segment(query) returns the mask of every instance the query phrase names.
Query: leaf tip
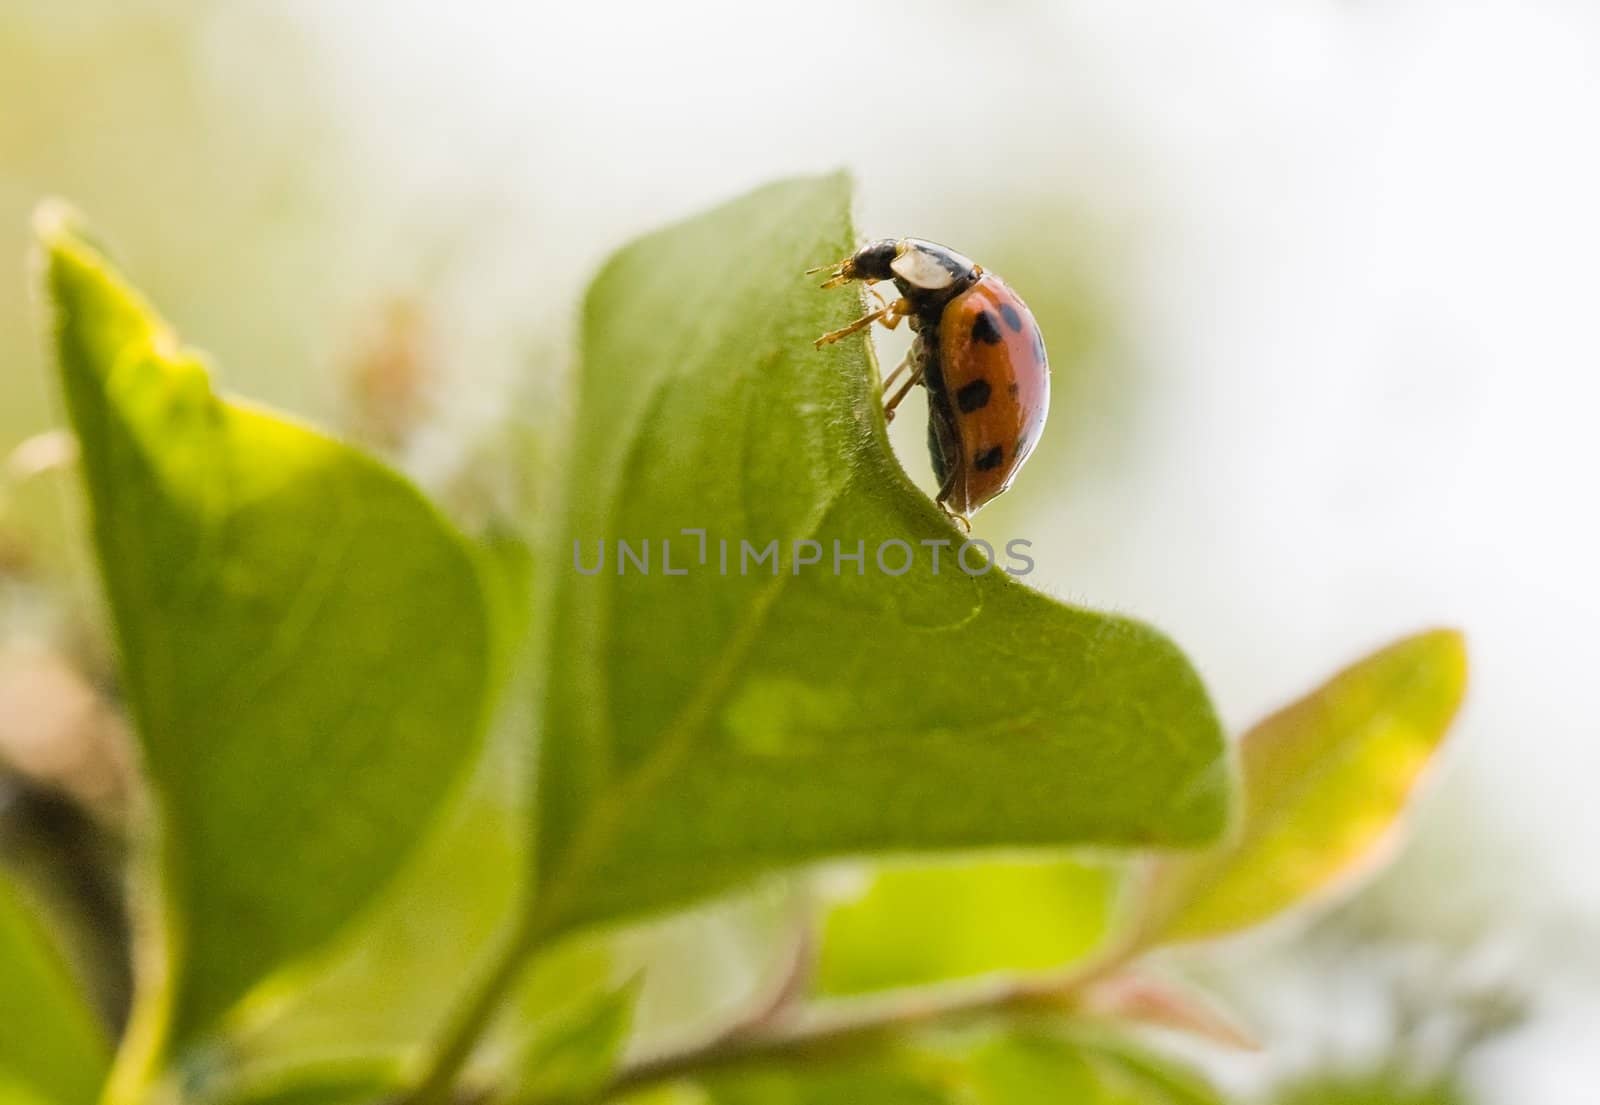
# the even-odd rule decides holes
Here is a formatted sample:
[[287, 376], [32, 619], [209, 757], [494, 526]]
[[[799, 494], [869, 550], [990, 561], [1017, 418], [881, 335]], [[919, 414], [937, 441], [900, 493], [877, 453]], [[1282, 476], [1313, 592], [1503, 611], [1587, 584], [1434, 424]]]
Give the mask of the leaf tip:
[[55, 300], [64, 294], [68, 271], [83, 268], [87, 259], [81, 256], [84, 220], [76, 208], [58, 197], [50, 197], [39, 202], [32, 213], [31, 224], [35, 240], [34, 269], [48, 300]]
[[36, 238], [49, 249], [65, 240], [80, 237], [83, 220], [81, 214], [68, 202], [58, 197], [47, 197], [34, 208], [31, 221]]
[[848, 168], [842, 165], [820, 175], [820, 181], [829, 186], [837, 188], [848, 194], [853, 194], [856, 182], [854, 173]]
[[1434, 653], [1442, 667], [1449, 671], [1456, 681], [1464, 687], [1468, 679], [1470, 667], [1468, 643], [1465, 632], [1455, 627], [1441, 627], [1419, 633], [1414, 640], [1425, 643], [1427, 648]]
[[1408, 666], [1414, 678], [1430, 689], [1429, 699], [1447, 718], [1455, 713], [1465, 696], [1469, 680], [1469, 653], [1465, 634], [1455, 627], [1439, 627], [1422, 631], [1401, 639], [1383, 651], [1387, 656]]
[[37, 284], [46, 312], [54, 318], [52, 327], [58, 343], [84, 342], [98, 347], [103, 359], [132, 341], [145, 341], [168, 357], [177, 357], [179, 348], [176, 336], [142, 295], [123, 277], [89, 229], [87, 221], [69, 202], [49, 197], [37, 204], [31, 220], [36, 241], [35, 264]]
[[41, 267], [47, 274], [55, 289], [59, 290], [61, 279], [68, 272], [86, 275], [92, 272], [102, 281], [111, 268], [100, 245], [90, 232], [87, 221], [78, 209], [60, 197], [47, 197], [34, 208], [31, 221], [34, 234], [42, 259]]

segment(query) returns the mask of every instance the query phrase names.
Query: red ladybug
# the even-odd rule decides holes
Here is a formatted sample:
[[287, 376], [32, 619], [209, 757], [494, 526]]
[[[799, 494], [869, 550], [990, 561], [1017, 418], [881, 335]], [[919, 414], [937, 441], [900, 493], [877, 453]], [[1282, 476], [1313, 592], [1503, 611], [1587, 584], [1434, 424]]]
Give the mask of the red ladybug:
[[1025, 302], [1002, 281], [963, 255], [929, 241], [910, 238], [872, 241], [830, 269], [824, 289], [859, 280], [869, 284], [892, 279], [901, 296], [846, 327], [817, 338], [819, 348], [879, 321], [891, 330], [906, 318], [917, 336], [907, 356], [883, 382], [886, 389], [907, 369], [910, 375], [884, 404], [888, 419], [913, 385], [923, 383], [929, 396], [929, 445], [934, 471], [941, 484], [935, 501], [963, 524], [985, 504], [1006, 490], [1035, 446], [1047, 418], [1050, 370], [1041, 332]]

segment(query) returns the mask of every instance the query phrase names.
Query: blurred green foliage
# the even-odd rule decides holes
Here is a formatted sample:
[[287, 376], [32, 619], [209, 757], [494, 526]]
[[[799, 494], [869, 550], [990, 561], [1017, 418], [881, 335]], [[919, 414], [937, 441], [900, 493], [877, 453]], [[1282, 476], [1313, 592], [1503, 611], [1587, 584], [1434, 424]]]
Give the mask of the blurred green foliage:
[[1402, 1071], [1380, 1070], [1361, 1075], [1341, 1074], [1316, 1075], [1279, 1088], [1276, 1092], [1275, 1105], [1471, 1105], [1472, 1097], [1452, 1079], [1424, 1081], [1421, 1085]]
[[[0, 17], [0, 101], [15, 109], [0, 111], [0, 255], [17, 260], [26, 254], [29, 212], [45, 194], [71, 195], [117, 229], [117, 247], [158, 300], [190, 322], [190, 334], [229, 363], [232, 380], [262, 398], [302, 412], [332, 413], [337, 394], [323, 371], [355, 294], [368, 296], [382, 264], [351, 237], [331, 242], [327, 232], [339, 216], [341, 172], [349, 166], [328, 113], [318, 111], [311, 43], [287, 15], [266, 5], [212, 4], [197, 0], [71, 3], [8, 3]], [[36, 297], [26, 285], [27, 269], [13, 260], [0, 269], [0, 455], [53, 422], [49, 391], [28, 367], [40, 362]]]
[[84, 1105], [95, 1100], [109, 1063], [109, 1052], [103, 1029], [85, 1003], [59, 949], [55, 947], [40, 920], [4, 872], [0, 870], [0, 1101], [52, 1105]]
[[1081, 960], [1100, 947], [1112, 930], [1123, 877], [1115, 864], [1055, 857], [1042, 859], [972, 860], [889, 866], [859, 875], [866, 885], [828, 910], [821, 925], [816, 984], [820, 996], [839, 996], [952, 981], [997, 972], [1023, 972], [1059, 968]]
[[820, 1047], [811, 1053], [735, 1064], [622, 1097], [621, 1105], [853, 1105], [867, 1102], [900, 1105], [1058, 1105], [1215, 1105], [1219, 1100], [1200, 1078], [1170, 1060], [1159, 1060], [1132, 1045], [1105, 1040], [1091, 1033], [1066, 1033], [1025, 1025], [1002, 1029], [990, 1027], [880, 1039], [849, 1047]]
[[505, 1088], [499, 1095], [502, 1100], [556, 1103], [586, 1101], [603, 1092], [622, 1059], [631, 1029], [639, 991], [637, 979], [600, 993], [531, 1037], [516, 1057]]
[[[1434, 633], [1374, 657], [1251, 734], [1241, 836], [1221, 844], [1231, 780], [1216, 717], [1188, 660], [1148, 626], [1056, 603], [995, 571], [883, 574], [870, 562], [881, 541], [961, 541], [893, 459], [866, 340], [818, 352], [810, 339], [854, 317], [857, 296], [818, 293], [800, 274], [852, 248], [848, 181], [835, 175], [777, 183], [628, 246], [605, 267], [587, 296], [563, 516], [470, 543], [397, 473], [359, 452], [266, 411], [217, 397], [208, 372], [59, 213], [42, 224], [56, 352], [156, 830], [134, 832], [135, 854], [160, 877], [137, 885], [139, 998], [105, 1102], [126, 1105], [171, 1095], [228, 1105], [449, 1099], [459, 1081], [519, 1105], [599, 1099], [615, 1087], [647, 1101], [757, 1102], [1207, 1103], [1216, 1095], [1185, 1068], [1132, 1045], [1124, 1021], [1161, 1019], [1095, 996], [1140, 952], [1226, 880], [1242, 926], [1289, 907], [1373, 851], [1448, 724], [1462, 680], [1460, 640]], [[566, 557], [620, 539], [654, 548], [654, 571], [578, 572]], [[32, 1085], [83, 1074], [86, 1064], [39, 1049], [28, 1067], [0, 1048], [0, 1075]], [[718, 572], [721, 538], [779, 544], [780, 572]], [[866, 548], [861, 571], [795, 570], [791, 541]], [[802, 868], [855, 859], [864, 894], [843, 902]], [[1136, 881], [1151, 846], [1212, 845]], [[481, 756], [487, 700], [509, 686]], [[24, 940], [9, 955], [45, 981]], [[667, 540], [686, 575], [664, 574]]]

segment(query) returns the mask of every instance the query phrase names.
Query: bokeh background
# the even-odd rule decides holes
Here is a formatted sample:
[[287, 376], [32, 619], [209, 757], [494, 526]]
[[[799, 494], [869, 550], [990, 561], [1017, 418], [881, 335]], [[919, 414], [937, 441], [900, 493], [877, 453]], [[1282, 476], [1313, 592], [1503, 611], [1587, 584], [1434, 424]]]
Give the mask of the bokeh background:
[[[1014, 490], [981, 516], [980, 534], [1034, 541], [1038, 585], [1066, 598], [1141, 616], [1169, 630], [1197, 662], [1235, 729], [1393, 636], [1438, 623], [1467, 631], [1475, 670], [1469, 704], [1397, 863], [1329, 917], [1277, 926], [1190, 966], [1226, 992], [1266, 1044], [1258, 1054], [1199, 1056], [1229, 1085], [1258, 1100], [1590, 1103], [1600, 1082], [1600, 868], [1593, 794], [1600, 767], [1595, 648], [1600, 301], [1600, 9], [1574, 0], [1280, 0], [1276, 3], [710, 4], [315, 3], [310, 0], [11, 0], [0, 8], [0, 455], [10, 456], [3, 493], [0, 738], [13, 767], [115, 804], [115, 776], [96, 764], [118, 735], [91, 692], [102, 651], [70, 522], [60, 520], [57, 424], [25, 264], [29, 211], [43, 195], [69, 196], [187, 338], [215, 355], [227, 386], [364, 438], [468, 513], [539, 495], [539, 459], [559, 429], [576, 300], [601, 259], [635, 234], [777, 176], [847, 166], [856, 177], [863, 234], [929, 236], [974, 255], [1025, 295], [1046, 329], [1057, 379], [1049, 433]], [[927, 485], [918, 407], [894, 427], [903, 461]], [[536, 478], [507, 487], [511, 451]]]

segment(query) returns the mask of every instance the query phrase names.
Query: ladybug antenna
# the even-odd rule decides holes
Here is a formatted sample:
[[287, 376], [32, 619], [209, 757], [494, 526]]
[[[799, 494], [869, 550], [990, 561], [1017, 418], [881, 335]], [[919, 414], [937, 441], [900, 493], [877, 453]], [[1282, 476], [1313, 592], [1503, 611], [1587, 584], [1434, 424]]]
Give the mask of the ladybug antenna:
[[834, 264], [821, 266], [806, 270], [805, 275], [809, 276], [824, 272], [829, 274], [827, 279], [818, 286], [825, 289], [842, 285], [855, 279], [855, 271], [852, 257], [848, 257], [843, 260]]

